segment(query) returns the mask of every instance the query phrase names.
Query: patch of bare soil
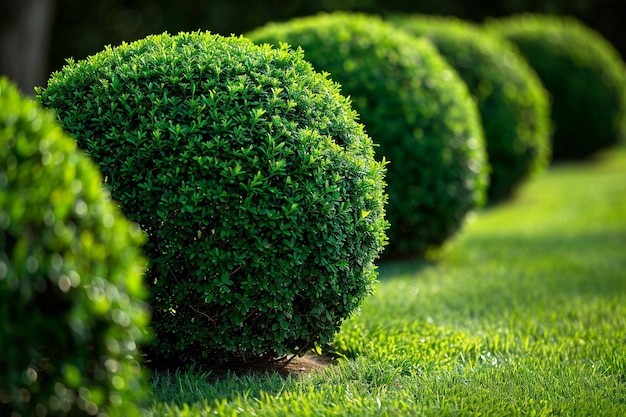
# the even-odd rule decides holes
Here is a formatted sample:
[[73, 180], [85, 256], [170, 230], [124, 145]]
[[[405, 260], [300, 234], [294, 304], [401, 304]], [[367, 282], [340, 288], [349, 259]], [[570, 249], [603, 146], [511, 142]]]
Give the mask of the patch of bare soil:
[[279, 361], [275, 366], [282, 367], [283, 373], [300, 374], [306, 374], [312, 371], [322, 371], [336, 362], [330, 355], [320, 355], [308, 353], [301, 357], [296, 357], [291, 360], [287, 359], [286, 363], [282, 364]]

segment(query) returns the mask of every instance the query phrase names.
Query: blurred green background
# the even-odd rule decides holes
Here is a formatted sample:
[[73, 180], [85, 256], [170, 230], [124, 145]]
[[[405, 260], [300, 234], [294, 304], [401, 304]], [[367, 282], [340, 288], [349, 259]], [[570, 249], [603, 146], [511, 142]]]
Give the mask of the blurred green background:
[[206, 30], [224, 35], [244, 33], [269, 21], [282, 21], [292, 17], [314, 14], [322, 11], [345, 10], [382, 14], [393, 12], [403, 12], [448, 15], [479, 22], [490, 16], [496, 17], [523, 12], [553, 13], [574, 16], [601, 33], [620, 51], [622, 57], [626, 57], [626, 37], [623, 36], [622, 21], [626, 13], [626, 0], [421, 0], [415, 1], [387, 0], [178, 0], [0, 0], [0, 73], [7, 75], [15, 81], [25, 93], [32, 94], [33, 87], [43, 85], [52, 71], [60, 69], [67, 58], [82, 59], [103, 49], [104, 45], [116, 45], [124, 41], [132, 41], [147, 35], [167, 31], [174, 33], [179, 31]]

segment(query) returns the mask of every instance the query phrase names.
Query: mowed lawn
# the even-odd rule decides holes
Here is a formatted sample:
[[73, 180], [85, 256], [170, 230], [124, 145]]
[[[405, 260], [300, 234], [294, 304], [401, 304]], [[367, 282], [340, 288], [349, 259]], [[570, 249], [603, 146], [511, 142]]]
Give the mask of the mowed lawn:
[[156, 398], [150, 407], [155, 415], [172, 416], [246, 415], [277, 416], [461, 415], [596, 416], [626, 416], [626, 150], [620, 147], [587, 162], [558, 164], [523, 186], [515, 199], [477, 213], [437, 262], [398, 262], [382, 264], [375, 294], [366, 299], [359, 314], [344, 323], [333, 347], [340, 359], [324, 370], [284, 377], [278, 374], [229, 375], [216, 380], [210, 373], [192, 370], [153, 377]]

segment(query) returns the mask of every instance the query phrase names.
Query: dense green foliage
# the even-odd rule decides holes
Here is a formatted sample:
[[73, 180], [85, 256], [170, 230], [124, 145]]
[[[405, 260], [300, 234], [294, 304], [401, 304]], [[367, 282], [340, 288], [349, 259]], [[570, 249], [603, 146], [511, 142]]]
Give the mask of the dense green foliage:
[[514, 42], [537, 73], [552, 97], [552, 115], [555, 131], [553, 137], [553, 154], [555, 159], [583, 158], [626, 139], [626, 67], [615, 49], [597, 33], [573, 18], [544, 15], [533, 15], [527, 14], [489, 21], [487, 27]]
[[83, 61], [72, 62], [51, 77], [47, 87], [38, 94], [43, 103], [56, 109], [62, 124], [95, 161], [100, 164], [114, 198], [121, 202], [123, 211], [140, 225], [149, 238], [146, 247], [151, 263], [146, 279], [152, 288], [153, 324], [157, 337], [149, 352], [152, 360], [167, 365], [206, 361], [250, 360], [302, 350], [331, 340], [343, 319], [347, 318], [370, 292], [377, 273], [373, 262], [385, 242], [384, 195], [384, 163], [375, 161], [372, 142], [358, 122], [348, 100], [339, 94], [338, 86], [312, 68], [299, 51], [256, 46], [246, 39], [195, 32], [157, 35], [103, 51]]
[[551, 148], [549, 126], [549, 98], [536, 73], [519, 54], [513, 44], [482, 29], [477, 25], [454, 18], [438, 17], [419, 15], [399, 15], [389, 19], [396, 25], [418, 36], [424, 36], [433, 42], [438, 50], [455, 69], [468, 86], [478, 103], [485, 135], [488, 159], [492, 169], [488, 191], [489, 202], [496, 202], [510, 197], [519, 185], [534, 174], [543, 170], [550, 162]]
[[145, 263], [138, 247], [144, 240], [139, 230], [124, 218], [102, 187], [102, 178], [96, 166], [84, 155], [76, 150], [76, 145], [57, 124], [51, 112], [20, 96], [15, 86], [2, 77], [0, 81], [0, 416], [137, 416], [141, 414], [136, 402], [146, 398], [138, 347], [145, 340], [149, 314], [143, 299], [147, 296], [142, 279]]
[[349, 95], [367, 130], [377, 145], [376, 151], [379, 158], [386, 157], [390, 162], [387, 173], [389, 200], [387, 217], [391, 225], [388, 233], [390, 242], [385, 252], [386, 256], [424, 255], [429, 249], [438, 247], [459, 230], [468, 212], [481, 205], [485, 198], [487, 175], [483, 134], [476, 105], [463, 82], [431, 45], [389, 25], [376, 17], [359, 14], [333, 13], [269, 24], [246, 35], [256, 42], [286, 43], [304, 48], [305, 57], [317, 70], [330, 72], [332, 78], [341, 84], [343, 93]]
[[347, 356], [324, 370], [283, 378], [275, 374], [230, 375], [218, 380], [195, 371], [164, 375], [153, 380], [158, 400], [151, 409], [158, 416], [200, 417], [217, 415], [296, 416], [581, 416], [626, 416], [626, 350], [626, 289], [624, 248], [626, 244], [626, 181], [626, 149], [619, 148], [587, 163], [558, 164], [520, 188], [517, 200], [479, 212], [444, 259], [434, 264], [399, 262], [381, 264], [376, 293], [364, 302], [359, 315], [345, 322], [335, 339], [334, 348]]

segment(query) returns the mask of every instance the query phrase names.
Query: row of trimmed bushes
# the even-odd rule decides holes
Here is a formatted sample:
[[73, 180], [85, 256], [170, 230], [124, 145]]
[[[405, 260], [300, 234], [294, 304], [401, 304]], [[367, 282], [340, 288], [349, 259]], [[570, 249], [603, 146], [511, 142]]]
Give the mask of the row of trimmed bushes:
[[467, 213], [484, 204], [489, 172], [482, 128], [477, 107], [467, 87], [457, 74], [430, 43], [395, 28], [379, 18], [363, 14], [333, 13], [291, 20], [284, 23], [270, 24], [245, 35], [257, 43], [286, 43], [303, 49], [305, 58], [319, 71], [326, 71], [341, 85], [343, 93], [349, 96], [363, 123], [377, 145], [377, 157], [390, 160], [387, 175], [389, 202], [387, 210], [389, 244], [385, 250], [385, 256], [421, 256], [431, 248], [441, 245], [460, 228]]
[[[578, 149], [562, 157], [583, 156], [616, 143], [624, 133], [624, 70], [607, 45], [574, 21], [527, 17], [491, 22], [488, 31], [458, 20], [397, 15], [387, 19], [357, 14], [334, 13], [269, 25], [246, 35], [257, 42], [288, 43], [303, 50], [205, 33], [162, 34], [103, 51], [83, 61], [70, 62], [36, 93], [40, 103], [55, 110], [61, 126], [99, 167], [82, 154], [46, 110], [20, 96], [10, 83], [0, 78], [0, 298], [3, 306], [0, 339], [0, 413], [10, 415], [138, 415], [145, 384], [139, 347], [155, 332], [155, 340], [143, 349], [157, 367], [267, 359], [330, 342], [343, 320], [354, 313], [377, 279], [375, 263], [389, 236], [388, 256], [423, 255], [442, 244], [461, 228], [466, 215], [488, 201], [507, 199], [521, 183], [550, 162], [549, 116], [554, 123], [554, 149]], [[557, 110], [559, 89], [551, 84], [574, 79], [580, 66], [584, 80], [573, 83], [594, 89], [568, 100], [593, 103], [583, 119]], [[558, 134], [575, 124], [584, 144]], [[544, 71], [561, 73], [551, 82], [534, 60], [551, 62]], [[575, 48], [566, 36], [578, 38]], [[140, 225], [142, 234], [126, 218]]]
[[[614, 49], [594, 32], [573, 19], [551, 16], [520, 15], [491, 21], [483, 26], [453, 18], [416, 15], [392, 15], [382, 19], [361, 14], [333, 13], [268, 24], [245, 35], [257, 42], [285, 43], [304, 49], [305, 56], [318, 70], [327, 71], [342, 85], [342, 91], [350, 96], [367, 130], [378, 144], [377, 153], [391, 160], [388, 172], [390, 243], [384, 257], [423, 256], [432, 248], [437, 249], [460, 228], [467, 212], [482, 206], [484, 188], [487, 202], [494, 204], [512, 197], [519, 186], [533, 175], [542, 171], [551, 161], [587, 157], [626, 138], [626, 92], [623, 63]], [[459, 82], [444, 66], [434, 70], [428, 61], [435, 53], [426, 46], [417, 46], [415, 37], [429, 41], [462, 80], [478, 105], [480, 126], [471, 132], [450, 134], [459, 119], [451, 115], [455, 105], [465, 108], [466, 118], [462, 122], [469, 126], [475, 117], [464, 92], [457, 91]], [[450, 140], [481, 145], [483, 132], [487, 161], [476, 148], [473, 154], [450, 144]], [[457, 167], [446, 163], [447, 153], [454, 153]], [[431, 78], [437, 73], [448, 78], [437, 83]], [[415, 36], [410, 41], [398, 29]], [[454, 104], [445, 104], [452, 95]], [[412, 53], [403, 52], [407, 44]], [[484, 175], [489, 170], [488, 186]], [[427, 96], [434, 91], [437, 99]]]

